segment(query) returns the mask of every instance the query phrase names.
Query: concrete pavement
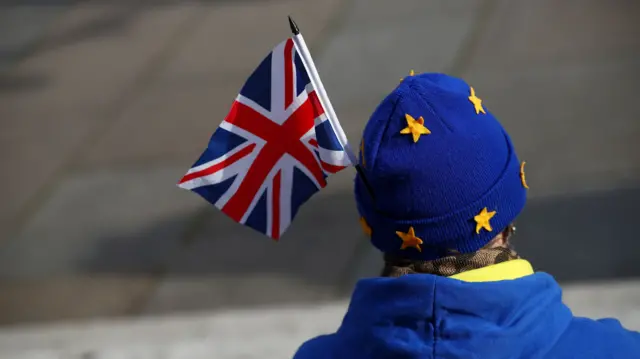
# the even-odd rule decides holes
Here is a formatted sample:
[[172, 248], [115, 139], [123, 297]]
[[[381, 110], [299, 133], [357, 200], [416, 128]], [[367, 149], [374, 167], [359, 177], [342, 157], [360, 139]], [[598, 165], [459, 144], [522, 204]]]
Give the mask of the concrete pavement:
[[[0, 100], [0, 164], [21, 175], [0, 177], [0, 320], [2, 324], [163, 313], [293, 303], [313, 303], [344, 298], [357, 278], [378, 273], [381, 258], [361, 235], [350, 190], [353, 172], [346, 171], [330, 178], [330, 185], [303, 207], [293, 226], [277, 245], [221, 215], [196, 196], [175, 188], [175, 183], [203, 149], [248, 74], [273, 45], [289, 35], [285, 15], [292, 14], [301, 27], [347, 135], [355, 144], [374, 105], [410, 70], [451, 72], [469, 79], [484, 102], [510, 130], [521, 158], [527, 160], [531, 202], [518, 224], [518, 248], [538, 266], [567, 281], [638, 276], [634, 211], [640, 197], [639, 107], [635, 103], [635, 85], [640, 78], [637, 14], [640, 6], [630, 1], [519, 1], [475, 0], [462, 2], [406, 0], [399, 3], [380, 0], [280, 1], [158, 3], [143, 1], [109, 4], [99, 1], [78, 2], [59, 13], [37, 45], [4, 70]], [[228, 255], [245, 249], [242, 258]]]

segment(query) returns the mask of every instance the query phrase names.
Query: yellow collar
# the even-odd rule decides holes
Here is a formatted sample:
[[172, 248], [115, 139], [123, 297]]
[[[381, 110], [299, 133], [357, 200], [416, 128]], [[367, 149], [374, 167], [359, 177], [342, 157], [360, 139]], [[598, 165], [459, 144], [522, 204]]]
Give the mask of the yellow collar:
[[529, 262], [523, 259], [516, 259], [485, 267], [460, 273], [449, 277], [450, 278], [456, 279], [467, 282], [490, 282], [494, 281], [518, 279], [535, 273]]

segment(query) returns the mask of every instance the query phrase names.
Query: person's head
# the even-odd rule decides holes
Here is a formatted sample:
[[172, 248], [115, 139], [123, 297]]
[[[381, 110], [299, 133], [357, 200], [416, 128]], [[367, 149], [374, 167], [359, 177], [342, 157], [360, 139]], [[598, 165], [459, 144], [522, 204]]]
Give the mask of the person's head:
[[407, 77], [381, 102], [366, 125], [360, 147], [360, 164], [371, 189], [370, 194], [361, 175], [356, 175], [354, 192], [363, 227], [370, 236], [372, 244], [389, 257], [423, 261], [433, 260], [456, 253], [470, 253], [486, 247], [507, 245], [510, 225], [525, 205], [527, 185], [525, 181], [523, 165], [518, 159], [509, 136], [497, 120], [488, 110], [472, 87], [460, 79], [445, 75], [432, 73]]

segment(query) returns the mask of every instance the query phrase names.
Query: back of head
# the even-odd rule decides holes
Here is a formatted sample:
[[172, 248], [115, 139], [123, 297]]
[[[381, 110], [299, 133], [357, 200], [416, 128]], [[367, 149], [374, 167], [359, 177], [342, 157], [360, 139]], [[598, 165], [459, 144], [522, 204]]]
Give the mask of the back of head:
[[365, 128], [360, 148], [360, 163], [374, 196], [368, 192], [363, 179], [358, 175], [355, 180], [355, 196], [362, 223], [374, 246], [387, 255], [414, 260], [433, 260], [454, 253], [471, 253], [485, 246], [510, 224], [523, 208], [526, 201], [526, 186], [522, 169], [509, 136], [497, 120], [484, 106], [472, 87], [460, 79], [442, 74], [428, 73], [405, 78], [381, 103], [372, 115]]

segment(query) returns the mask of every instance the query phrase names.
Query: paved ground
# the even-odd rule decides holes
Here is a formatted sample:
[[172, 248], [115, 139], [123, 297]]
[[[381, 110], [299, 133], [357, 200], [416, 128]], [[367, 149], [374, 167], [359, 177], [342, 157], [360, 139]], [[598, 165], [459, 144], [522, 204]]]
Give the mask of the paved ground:
[[[531, 202], [519, 222], [518, 248], [538, 266], [569, 282], [639, 276], [635, 205], [640, 199], [640, 126], [635, 85], [640, 80], [639, 3], [631, 1], [568, 0], [563, 2], [511, 0], [428, 1], [338, 0], [278, 1], [109, 2], [98, 1], [52, 2], [53, 13], [43, 13], [44, 5], [1, 8], [22, 11], [24, 22], [3, 15], [0, 30], [3, 61], [0, 76], [0, 164], [13, 175], [0, 178], [0, 324], [264, 305], [324, 301], [345, 297], [358, 276], [376, 274], [380, 258], [360, 235], [350, 191], [352, 172], [347, 171], [331, 178], [330, 186], [303, 208], [294, 225], [277, 245], [217, 213], [196, 196], [175, 188], [175, 183], [200, 152], [248, 74], [267, 51], [288, 34], [286, 15], [291, 13], [301, 26], [348, 137], [355, 143], [368, 116], [379, 100], [409, 71], [444, 71], [465, 77], [512, 134], [521, 158], [527, 160]], [[249, 247], [243, 257], [228, 255]], [[25, 26], [28, 17], [38, 25]]]

